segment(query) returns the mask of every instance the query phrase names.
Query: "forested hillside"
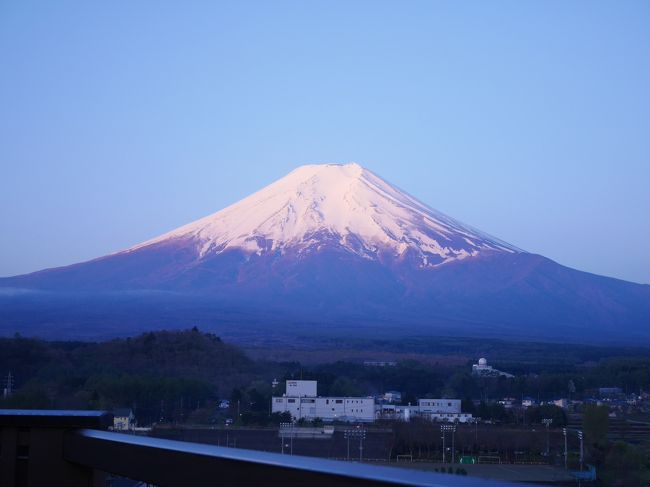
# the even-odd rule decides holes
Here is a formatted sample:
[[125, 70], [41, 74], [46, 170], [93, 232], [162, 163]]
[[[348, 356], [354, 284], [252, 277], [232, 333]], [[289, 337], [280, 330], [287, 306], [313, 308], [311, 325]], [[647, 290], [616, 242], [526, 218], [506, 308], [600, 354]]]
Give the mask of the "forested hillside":
[[131, 407], [137, 410], [140, 421], [183, 419], [187, 414], [215, 401], [220, 396], [230, 397], [232, 389], [247, 384], [259, 374], [254, 363], [235, 347], [224, 343], [216, 335], [200, 332], [195, 328], [187, 331], [169, 331], [151, 332], [132, 338], [118, 339], [100, 343], [72, 342], [49, 342], [17, 336], [10, 339], [0, 339], [0, 370], [4, 374], [11, 372], [16, 390], [12, 397], [1, 402], [4, 407], [75, 408], [81, 409], [92, 408], [110, 409], [116, 407]]

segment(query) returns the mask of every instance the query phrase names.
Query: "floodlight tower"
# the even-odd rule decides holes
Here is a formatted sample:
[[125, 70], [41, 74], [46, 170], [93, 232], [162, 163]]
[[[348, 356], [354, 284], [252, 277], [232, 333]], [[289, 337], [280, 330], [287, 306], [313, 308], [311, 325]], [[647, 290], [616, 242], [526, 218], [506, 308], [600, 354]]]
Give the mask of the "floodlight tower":
[[548, 457], [550, 453], [549, 436], [549, 428], [551, 423], [552, 425], [553, 419], [551, 418], [545, 418], [541, 420], [543, 421], [542, 422], [546, 427], [546, 437], [547, 441], [546, 450], [546, 456]]
[[347, 441], [347, 459], [350, 460], [350, 438], [359, 438], [359, 461], [362, 462], [363, 458], [363, 440], [365, 439], [366, 431], [363, 427], [359, 427], [352, 429], [346, 429], [344, 432], [344, 437]]
[[445, 463], [445, 440], [446, 432], [452, 432], [452, 463], [455, 463], [455, 438], [456, 424], [442, 424], [441, 428], [443, 443], [443, 463]]
[[578, 437], [580, 441], [580, 471], [584, 470], [583, 469], [584, 445], [584, 438], [583, 431], [579, 430], [581, 431], [578, 431]]

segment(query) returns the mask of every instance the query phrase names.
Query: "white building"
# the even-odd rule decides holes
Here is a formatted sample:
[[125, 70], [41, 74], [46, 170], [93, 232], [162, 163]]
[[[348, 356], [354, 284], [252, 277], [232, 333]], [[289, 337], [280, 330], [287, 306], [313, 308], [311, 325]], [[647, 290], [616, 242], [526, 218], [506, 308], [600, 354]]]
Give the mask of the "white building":
[[132, 410], [128, 408], [118, 408], [113, 411], [114, 420], [113, 423], [113, 430], [132, 430], [135, 426], [135, 418], [134, 414]]
[[510, 397], [506, 397], [502, 399], [497, 402], [502, 405], [503, 405], [505, 409], [511, 409], [515, 407], [517, 403], [517, 399]]
[[552, 404], [563, 409], [568, 409], [569, 405], [569, 403], [568, 399], [564, 398], [560, 398], [552, 401]]
[[364, 361], [364, 366], [383, 367], [393, 367], [397, 365], [397, 361]]
[[407, 405], [409, 406], [385, 404], [378, 406], [378, 416], [384, 419], [407, 421], [414, 417], [419, 417], [433, 421], [440, 422], [447, 422], [468, 423], [473, 421], [473, 416], [469, 413], [461, 413], [460, 400], [440, 399], [419, 399], [417, 405]]
[[522, 407], [527, 408], [531, 407], [536, 406], [536, 400], [531, 397], [524, 397], [526, 398], [522, 398]]
[[272, 412], [289, 412], [294, 420], [305, 419], [311, 420], [318, 418], [328, 421], [371, 422], [375, 421], [375, 400], [371, 397], [293, 397], [285, 396], [283, 397], [273, 397], [272, 402]]
[[272, 397], [272, 412], [289, 412], [294, 420], [305, 419], [311, 420], [318, 418], [329, 421], [371, 422], [375, 420], [375, 400], [371, 397], [317, 397], [317, 381], [286, 380], [286, 394], [281, 397]]
[[513, 378], [515, 375], [498, 370], [487, 364], [487, 360], [484, 358], [480, 358], [477, 364], [472, 364], [472, 374], [480, 376], [491, 377], [497, 377], [502, 376], [508, 378]]
[[461, 400], [457, 399], [418, 399], [419, 412], [424, 413], [461, 413]]
[[461, 413], [461, 400], [457, 399], [418, 399], [418, 410], [414, 413], [421, 417], [435, 421], [460, 422], [468, 422], [472, 420], [472, 415], [468, 413]]

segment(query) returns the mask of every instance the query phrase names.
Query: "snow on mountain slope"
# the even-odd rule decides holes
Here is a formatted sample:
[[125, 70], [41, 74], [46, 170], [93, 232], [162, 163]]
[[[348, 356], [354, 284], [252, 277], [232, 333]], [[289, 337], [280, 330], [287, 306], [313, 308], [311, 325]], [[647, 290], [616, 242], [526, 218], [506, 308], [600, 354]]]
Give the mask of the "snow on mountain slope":
[[521, 251], [511, 245], [478, 231], [432, 209], [355, 163], [301, 166], [284, 177], [250, 196], [218, 212], [126, 250], [131, 252], [165, 241], [188, 241], [196, 247], [199, 258], [221, 253], [229, 249], [238, 249], [250, 254], [283, 253], [289, 249], [298, 253], [316, 250], [332, 245], [368, 259], [375, 259], [381, 254], [399, 258], [409, 251], [415, 255], [420, 267], [430, 267], [476, 255], [485, 250], [513, 253]]

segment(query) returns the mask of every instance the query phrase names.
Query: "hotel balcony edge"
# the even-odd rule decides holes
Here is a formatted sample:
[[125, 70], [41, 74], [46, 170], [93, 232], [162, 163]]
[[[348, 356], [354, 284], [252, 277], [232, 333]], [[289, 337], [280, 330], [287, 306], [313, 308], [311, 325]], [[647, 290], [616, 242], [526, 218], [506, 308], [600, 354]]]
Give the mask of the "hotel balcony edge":
[[112, 424], [112, 414], [101, 411], [13, 410], [0, 410], [0, 487], [64, 486], [75, 487], [107, 487], [107, 473], [161, 486], [225, 486], [272, 485], [317, 487], [324, 486], [442, 486], [459, 487], [479, 486], [489, 487], [516, 485], [510, 483], [480, 480], [476, 478], [306, 457], [295, 456], [138, 436], [107, 431], [108, 426]]

